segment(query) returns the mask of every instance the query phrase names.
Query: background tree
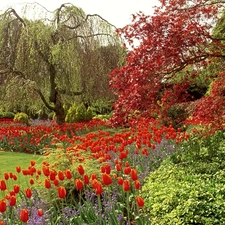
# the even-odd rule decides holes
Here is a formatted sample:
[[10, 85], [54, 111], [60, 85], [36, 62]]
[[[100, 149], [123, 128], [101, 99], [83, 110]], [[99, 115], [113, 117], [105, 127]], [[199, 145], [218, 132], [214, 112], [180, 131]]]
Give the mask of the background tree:
[[[21, 18], [14, 9], [8, 9], [0, 18], [0, 47], [1, 51], [0, 58], [0, 63], [7, 72], [7, 79], [3, 79], [5, 84], [5, 100], [14, 99], [15, 105], [9, 104], [12, 108], [19, 104], [19, 108], [22, 105], [31, 108], [30, 104], [39, 107], [44, 104], [47, 108], [54, 111], [59, 124], [64, 123], [65, 119], [65, 113], [63, 105], [68, 102], [74, 101], [74, 97], [89, 94], [94, 89], [90, 87], [90, 80], [98, 81], [98, 88], [103, 94], [106, 90], [108, 85], [103, 84], [107, 79], [100, 79], [107, 75], [113, 67], [120, 65], [121, 49], [121, 45], [120, 41], [115, 35], [115, 27], [98, 15], [86, 15], [83, 10], [70, 4], [63, 4], [57, 9], [52, 14], [40, 7], [43, 18], [28, 19], [31, 12], [28, 9], [29, 15]], [[113, 65], [104, 65], [100, 59], [99, 48], [113, 48], [117, 50], [117, 62], [113, 61]], [[88, 71], [88, 58], [91, 58], [92, 62], [91, 66], [96, 65], [95, 71]], [[112, 56], [115, 61], [115, 55], [108, 55], [108, 62]]]
[[[110, 83], [113, 90], [118, 97], [115, 107], [115, 112], [112, 118], [112, 122], [117, 123], [117, 122], [126, 123], [126, 120], [138, 110], [142, 115], [152, 116], [153, 113], [165, 113], [166, 110], [162, 111], [162, 106], [166, 109], [170, 106], [177, 103], [190, 101], [191, 96], [188, 92], [192, 82], [210, 65], [208, 64], [224, 58], [224, 37], [220, 31], [217, 35], [213, 35], [212, 30], [221, 17], [224, 7], [224, 1], [199, 0], [193, 1], [186, 0], [182, 1], [178, 0], [161, 0], [161, 6], [155, 8], [155, 13], [151, 16], [147, 16], [140, 12], [133, 16], [132, 24], [126, 26], [118, 31], [120, 35], [126, 38], [126, 41], [134, 48], [128, 54], [125, 65], [112, 71]], [[179, 83], [177, 79], [181, 74], [184, 78]], [[135, 45], [138, 41], [139, 45]]]
[[108, 75], [114, 68], [122, 66], [124, 64], [126, 53], [124, 49], [115, 45], [108, 45], [106, 46], [100, 46], [95, 49], [86, 49], [85, 53], [83, 56], [81, 67], [82, 75], [81, 79], [81, 83], [86, 86], [82, 88], [86, 88], [86, 92], [81, 95], [82, 100], [85, 104], [90, 105], [98, 100], [115, 100], [115, 97], [110, 89], [109, 84], [109, 79]]

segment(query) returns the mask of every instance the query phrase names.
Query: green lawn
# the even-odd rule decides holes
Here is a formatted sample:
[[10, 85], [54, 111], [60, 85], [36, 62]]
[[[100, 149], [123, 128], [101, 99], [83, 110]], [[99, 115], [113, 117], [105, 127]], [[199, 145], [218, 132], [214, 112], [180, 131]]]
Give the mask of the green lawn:
[[9, 190], [14, 187], [12, 186], [17, 183], [21, 185], [21, 187], [25, 186], [29, 181], [26, 176], [21, 175], [23, 174], [18, 174], [16, 171], [16, 166], [21, 166], [21, 169], [28, 169], [26, 168], [30, 165], [30, 161], [33, 160], [34, 160], [38, 163], [36, 164], [41, 164], [42, 158], [42, 156], [38, 155], [28, 154], [24, 153], [10, 152], [6, 152], [0, 151], [0, 180], [3, 179], [4, 179], [4, 172], [11, 172], [14, 174], [18, 175], [18, 180], [16, 181], [9, 179], [7, 182], [7, 187]]
[[15, 172], [15, 167], [17, 166], [21, 166], [21, 168], [27, 168], [29, 165], [31, 160], [40, 161], [40, 155], [36, 155], [23, 153], [9, 152], [0, 152], [0, 178], [2, 179], [4, 172]]

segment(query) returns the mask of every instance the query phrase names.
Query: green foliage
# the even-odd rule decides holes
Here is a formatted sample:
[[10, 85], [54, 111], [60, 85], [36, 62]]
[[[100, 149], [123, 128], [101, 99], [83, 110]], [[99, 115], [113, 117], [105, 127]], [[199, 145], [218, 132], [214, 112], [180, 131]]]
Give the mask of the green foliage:
[[212, 88], [214, 81], [213, 79], [209, 86], [206, 94], [209, 95], [213, 94], [212, 93]]
[[[0, 23], [0, 43], [1, 51], [0, 58], [1, 64], [5, 66], [0, 69], [6, 74], [2, 77], [3, 84], [0, 88], [0, 103], [7, 106], [7, 110], [12, 109], [16, 111], [16, 104], [20, 105], [20, 110], [26, 113], [33, 118], [29, 112], [33, 112], [32, 108], [36, 106], [35, 117], [38, 117], [37, 113], [41, 108], [45, 102], [54, 107], [55, 102], [49, 99], [51, 93], [55, 92], [56, 86], [59, 97], [62, 104], [75, 101], [81, 101], [90, 103], [99, 98], [107, 97], [112, 98], [113, 94], [109, 89], [108, 75], [112, 69], [116, 68], [125, 62], [125, 50], [121, 45], [122, 39], [115, 35], [115, 30], [113, 26], [105, 20], [99, 16], [93, 15], [86, 17], [85, 11], [70, 4], [65, 4], [60, 8], [56, 9], [53, 13], [49, 13], [43, 8], [41, 13], [36, 20], [29, 20], [31, 11], [34, 16], [39, 10], [35, 12], [37, 8], [30, 5], [24, 5], [26, 9], [23, 16], [18, 14], [16, 18], [12, 20], [9, 10], [2, 15]], [[13, 65], [12, 69], [13, 73], [7, 74], [8, 69], [6, 68], [8, 64]], [[24, 105], [27, 105], [29, 111], [24, 111]], [[41, 114], [41, 118], [46, 118], [46, 114]], [[8, 56], [9, 51], [14, 53]], [[66, 22], [70, 26], [64, 26]], [[82, 92], [82, 97], [78, 94]], [[10, 32], [6, 31], [9, 27]]]
[[[151, 174], [146, 181], [142, 189], [142, 195], [145, 199], [145, 205], [150, 216], [152, 225], [177, 224], [185, 224], [189, 225], [194, 224], [218, 225], [225, 224], [225, 219], [224, 215], [225, 209], [225, 180], [224, 182], [225, 170], [225, 140], [224, 132], [220, 131], [207, 139], [193, 138], [189, 141], [185, 143], [181, 143], [178, 147], [178, 154], [164, 161], [159, 168], [159, 169]], [[195, 150], [199, 153], [194, 153]]]
[[0, 112], [0, 118], [8, 118], [13, 119], [15, 115], [13, 112]]
[[53, 110], [52, 112], [48, 113], [48, 119], [52, 120], [55, 114]]
[[164, 122], [166, 125], [170, 125], [165, 123], [168, 123], [168, 118], [170, 121], [170, 122], [174, 128], [177, 128], [182, 126], [183, 125], [182, 123], [187, 117], [187, 112], [184, 105], [182, 104], [177, 104], [172, 106], [168, 109], [167, 114], [168, 117], [166, 122], [165, 120]]
[[68, 123], [80, 122], [87, 121], [91, 120], [93, 117], [91, 108], [89, 106], [86, 110], [86, 108], [83, 103], [82, 103], [78, 105], [74, 104], [70, 107], [67, 113], [65, 121]]
[[[225, 204], [224, 200], [225, 196], [224, 170], [220, 170], [214, 174], [196, 174], [192, 171], [187, 172], [184, 167], [179, 167], [167, 161], [167, 163], [161, 166], [157, 171], [152, 174], [147, 182], [143, 187], [142, 191], [145, 196], [145, 205], [149, 210], [151, 219], [151, 224], [163, 225], [166, 224], [209, 224], [207, 225], [216, 224], [225, 224], [224, 212], [225, 208]], [[211, 165], [206, 166], [210, 167]]]
[[29, 118], [27, 114], [22, 112], [18, 112], [20, 113], [16, 113], [14, 119], [14, 121], [19, 122], [26, 123], [28, 126], [30, 122], [29, 119]]
[[100, 114], [95, 116], [94, 118], [104, 120], [102, 121], [106, 121], [110, 119], [112, 115], [112, 111], [110, 114], [103, 114], [105, 115]]
[[98, 115], [100, 115], [98, 114], [103, 115], [111, 113], [113, 109], [112, 106], [113, 103], [112, 100], [108, 99], [98, 99], [93, 103], [91, 105], [91, 109], [93, 113], [94, 116]]
[[177, 156], [177, 160], [180, 159], [180, 162], [187, 161], [197, 160], [201, 160], [206, 161], [206, 160], [211, 161], [219, 159], [225, 158], [225, 148], [224, 150], [225, 142], [225, 134], [223, 131], [219, 130], [212, 135], [207, 137], [201, 136], [204, 128], [200, 127], [199, 126], [198, 130], [193, 130], [194, 134], [192, 134], [188, 140], [182, 142], [178, 145], [179, 151], [177, 151], [177, 155], [174, 155], [174, 160]]
[[225, 14], [223, 13], [221, 17], [220, 16], [220, 20], [219, 18], [216, 25], [214, 28], [212, 33], [213, 33], [214, 38], [224, 38], [225, 36], [224, 31], [225, 33]]

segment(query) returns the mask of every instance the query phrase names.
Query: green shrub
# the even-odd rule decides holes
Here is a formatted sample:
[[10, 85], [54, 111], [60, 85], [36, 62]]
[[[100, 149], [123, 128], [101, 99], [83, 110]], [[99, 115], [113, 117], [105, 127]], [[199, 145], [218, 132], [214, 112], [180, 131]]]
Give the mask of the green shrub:
[[112, 113], [108, 114], [100, 114], [95, 116], [94, 118], [104, 120], [102, 121], [106, 121], [110, 119], [112, 115]]
[[[214, 174], [198, 174], [190, 170], [187, 172], [184, 167], [179, 167], [171, 162], [167, 162], [156, 171], [152, 173], [148, 180], [142, 189], [142, 195], [145, 199], [145, 205], [150, 215], [151, 220], [151, 224], [163, 225], [168, 224], [174, 225], [175, 224], [185, 224], [190, 225], [192, 224], [217, 225], [225, 224], [225, 219], [224, 215], [225, 209], [225, 182], [224, 178], [225, 174], [225, 170], [220, 170]], [[209, 163], [206, 167], [211, 167]]]
[[167, 114], [168, 117], [165, 122], [164, 120], [165, 125], [170, 125], [166, 123], [168, 123], [168, 120], [174, 128], [182, 127], [183, 126], [183, 122], [187, 117], [188, 116], [186, 110], [186, 105], [184, 104], [177, 104], [172, 106], [168, 109]]
[[112, 100], [106, 99], [98, 99], [97, 101], [91, 104], [91, 109], [94, 116], [99, 115], [99, 114], [102, 115], [109, 114], [111, 113], [113, 109], [112, 104]]
[[0, 112], [0, 118], [6, 118], [13, 119], [15, 115], [13, 112]]
[[144, 196], [146, 209], [150, 216], [152, 225], [179, 224], [218, 225], [225, 224], [225, 219], [224, 215], [225, 209], [225, 152], [225, 140], [223, 131], [219, 131], [212, 136], [205, 139], [204, 138], [192, 137], [190, 141], [182, 143], [178, 146], [178, 152], [170, 158], [163, 162], [160, 167], [147, 178], [142, 190], [142, 196]]
[[22, 112], [18, 112], [20, 113], [16, 113], [14, 117], [14, 121], [19, 122], [26, 123], [28, 126], [30, 122], [29, 119], [29, 118], [27, 114]]
[[[220, 160], [222, 164], [222, 159], [225, 159], [225, 132], [220, 130], [216, 131], [212, 136], [205, 137], [201, 135], [202, 131], [198, 133], [192, 133], [188, 140], [186, 141], [181, 142], [177, 147], [179, 149], [173, 157], [174, 162], [177, 163], [185, 162], [190, 161], [196, 161], [196, 160], [200, 161], [202, 160], [211, 162], [215, 160], [220, 159]], [[200, 128], [198, 129], [202, 129], [204, 128]]]
[[80, 122], [87, 121], [91, 120], [93, 117], [91, 108], [86, 109], [86, 108], [82, 102], [81, 104], [77, 105], [72, 105], [69, 109], [66, 116], [65, 121], [68, 123]]

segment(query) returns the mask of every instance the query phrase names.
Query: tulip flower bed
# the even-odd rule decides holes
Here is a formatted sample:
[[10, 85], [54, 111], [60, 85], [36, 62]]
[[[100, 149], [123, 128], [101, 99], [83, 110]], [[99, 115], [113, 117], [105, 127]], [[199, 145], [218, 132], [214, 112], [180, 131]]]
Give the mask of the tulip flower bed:
[[66, 124], [62, 126], [57, 125], [54, 121], [33, 121], [31, 126], [28, 126], [22, 123], [17, 123], [10, 120], [7, 120], [0, 122], [0, 149], [7, 151], [11, 151], [33, 153], [42, 153], [43, 148], [54, 147], [59, 142], [64, 144], [68, 146], [69, 144], [73, 144], [73, 139], [70, 139], [69, 136], [76, 136], [81, 133], [85, 131], [87, 132], [94, 129], [96, 127], [107, 126], [102, 120], [95, 119], [86, 123]]
[[[14, 172], [5, 171], [4, 176], [0, 177], [0, 224], [71, 224], [148, 224], [149, 218], [144, 204], [144, 200], [139, 193], [146, 177], [159, 166], [161, 161], [176, 151], [176, 144], [183, 140], [188, 139], [188, 135], [180, 131], [176, 132], [172, 127], [165, 127], [153, 120], [142, 119], [133, 127], [112, 133], [105, 130], [97, 130], [81, 136], [77, 134], [77, 130], [92, 129], [97, 126], [105, 126], [103, 122], [94, 120], [87, 123], [58, 126], [54, 124], [34, 125], [27, 127], [20, 124], [5, 124], [1, 127], [2, 149], [20, 151], [43, 153], [43, 160], [40, 166], [32, 159], [28, 168], [22, 168], [17, 164]], [[26, 188], [20, 189], [20, 180], [25, 177], [29, 183]], [[13, 189], [8, 189], [9, 185], [13, 185]]]

